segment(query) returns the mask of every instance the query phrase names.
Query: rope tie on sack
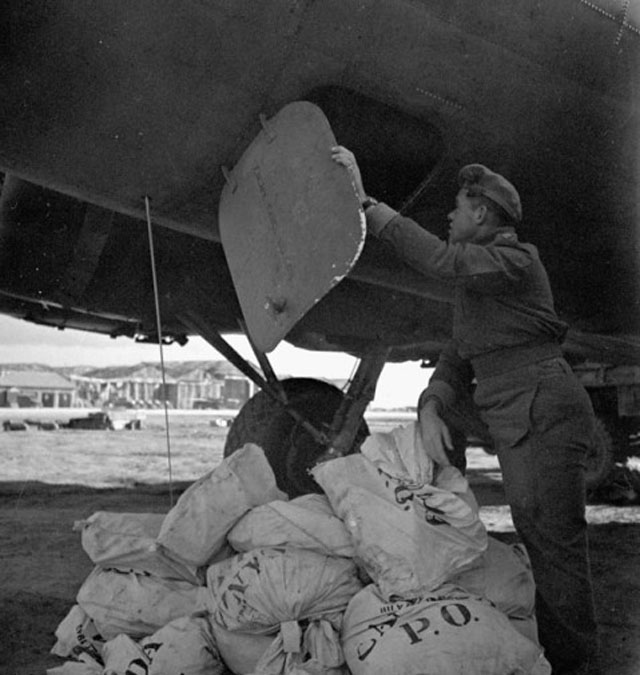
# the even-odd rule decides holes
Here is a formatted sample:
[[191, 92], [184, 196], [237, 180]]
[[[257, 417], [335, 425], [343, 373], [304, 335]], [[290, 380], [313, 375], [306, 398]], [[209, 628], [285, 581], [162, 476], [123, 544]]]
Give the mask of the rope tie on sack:
[[298, 621], [294, 620], [282, 622], [280, 628], [280, 632], [285, 653], [301, 653], [302, 631]]

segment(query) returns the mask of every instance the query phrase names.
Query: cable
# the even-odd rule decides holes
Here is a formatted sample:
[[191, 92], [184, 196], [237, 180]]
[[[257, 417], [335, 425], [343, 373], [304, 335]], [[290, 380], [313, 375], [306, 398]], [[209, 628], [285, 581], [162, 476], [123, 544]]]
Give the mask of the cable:
[[164, 408], [167, 449], [167, 454], [169, 477], [169, 491], [170, 507], [174, 507], [173, 490], [171, 450], [169, 427], [169, 418], [167, 400], [167, 394], [163, 348], [161, 320], [159, 297], [154, 249], [149, 197], [145, 195], [145, 208], [147, 223], [149, 244], [155, 306], [158, 342], [159, 346], [162, 378]]

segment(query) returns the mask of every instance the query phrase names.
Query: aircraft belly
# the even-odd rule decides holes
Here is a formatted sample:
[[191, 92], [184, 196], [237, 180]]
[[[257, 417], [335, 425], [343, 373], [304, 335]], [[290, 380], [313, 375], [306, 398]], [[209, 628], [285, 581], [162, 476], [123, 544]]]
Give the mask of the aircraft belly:
[[251, 128], [287, 53], [289, 36], [294, 33], [299, 18], [296, 11], [281, 13], [284, 2], [252, 3], [253, 13], [237, 11], [227, 3], [187, 4], [166, 0], [116, 0], [106, 3], [67, 0], [53, 5], [16, 2], [5, 8], [3, 26], [3, 76], [0, 85], [0, 168], [29, 180], [121, 212], [139, 216], [144, 215], [144, 195], [151, 197], [155, 215], [174, 227], [190, 229], [210, 238], [211, 220], [223, 182], [219, 167], [223, 158], [233, 152], [243, 130]]
[[[163, 286], [161, 302], [170, 323], [172, 308], [194, 283], [210, 298], [199, 301], [223, 330], [236, 330], [241, 313], [225, 260], [221, 258], [216, 211], [224, 182], [220, 165], [233, 166], [259, 130], [259, 113], [270, 113], [323, 87], [366, 97], [398, 112], [396, 122], [362, 128], [361, 120], [372, 107], [351, 108], [352, 97], [336, 95], [345, 134], [352, 128], [364, 161], [376, 166], [374, 197], [386, 200], [385, 186], [426, 166], [442, 169], [408, 214], [441, 235], [459, 166], [477, 160], [510, 177], [521, 193], [526, 214], [518, 235], [539, 247], [553, 287], [558, 313], [577, 330], [603, 337], [640, 333], [640, 256], [638, 170], [640, 118], [637, 97], [640, 74], [640, 15], [635, 2], [598, 0], [563, 3], [556, 0], [480, 3], [475, 0], [331, 0], [294, 2], [290, 0], [209, 0], [187, 4], [178, 0], [62, 0], [51, 4], [8, 0], [0, 27], [2, 74], [0, 84], [0, 170], [61, 193], [41, 222], [2, 220], [0, 289], [24, 300], [7, 302], [7, 312], [31, 310], [46, 315], [39, 302], [60, 302], [59, 322], [66, 312], [93, 312], [106, 320], [91, 325], [102, 331], [112, 320], [151, 322], [153, 311], [144, 228], [144, 197], [150, 197], [153, 223], [184, 233], [176, 238], [158, 236]], [[348, 328], [343, 338], [406, 340], [440, 290], [367, 252], [348, 275], [392, 309], [394, 293], [410, 316], [376, 317], [376, 307], [356, 293], [333, 304], [350, 285], [336, 286], [325, 296], [315, 290], [292, 314], [300, 320], [282, 324], [328, 336], [341, 324]], [[109, 227], [83, 222], [87, 202], [120, 214]], [[279, 261], [280, 278], [302, 279], [287, 268], [288, 252]], [[368, 307], [374, 316], [354, 322], [357, 307]], [[344, 269], [323, 281], [329, 290]], [[425, 144], [413, 142], [425, 126]], [[411, 135], [403, 120], [418, 122]]]

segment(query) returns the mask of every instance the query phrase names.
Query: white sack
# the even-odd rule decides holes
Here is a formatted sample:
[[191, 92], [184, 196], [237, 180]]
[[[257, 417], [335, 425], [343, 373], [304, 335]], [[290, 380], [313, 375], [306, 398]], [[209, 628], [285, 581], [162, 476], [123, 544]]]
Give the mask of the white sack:
[[96, 663], [89, 663], [70, 661], [59, 666], [52, 668], [46, 670], [46, 675], [103, 675], [103, 666]]
[[287, 635], [284, 627], [260, 659], [251, 674], [254, 675], [348, 675], [338, 629], [341, 622], [337, 620], [333, 622], [328, 620], [312, 620], [301, 634], [296, 635], [295, 631], [297, 624], [291, 627], [291, 634]]
[[131, 572], [125, 573], [112, 570], [103, 570], [97, 566], [86, 579], [77, 594], [77, 603], [93, 620], [99, 632], [107, 641], [122, 633], [137, 638], [149, 635], [176, 618], [189, 615], [196, 609], [199, 599], [200, 587], [184, 581], [163, 579], [159, 577]]
[[447, 511], [447, 521], [451, 524], [457, 527], [465, 527], [478, 516], [479, 510], [479, 506], [474, 494], [469, 485], [468, 481], [456, 467], [450, 465], [438, 467], [433, 482], [434, 487], [438, 488], [443, 491], [452, 493], [463, 502], [467, 504], [471, 510], [471, 520], [468, 520], [469, 511], [460, 505], [461, 508], [458, 515], [453, 507]]
[[[291, 651], [291, 645], [286, 645], [281, 631], [268, 634], [260, 634], [226, 630], [214, 621], [210, 622], [218, 650], [227, 667], [237, 675], [301, 675], [305, 673], [316, 675], [349, 675], [346, 666], [339, 633], [330, 620], [312, 620], [304, 631], [293, 625], [288, 626], [289, 631], [299, 632], [295, 646], [296, 651]], [[334, 623], [342, 623], [337, 620], [338, 615], [334, 615]]]
[[528, 618], [535, 613], [535, 596], [536, 588], [527, 553], [522, 545], [508, 545], [490, 536], [488, 547], [480, 559], [478, 566], [463, 572], [452, 579], [452, 583], [463, 588], [472, 594], [484, 596], [509, 617]]
[[353, 675], [388, 675], [395, 672], [404, 675], [420, 675], [425, 673], [467, 675], [551, 675], [551, 670], [539, 647], [518, 633], [511, 625], [508, 618], [484, 599], [470, 595], [450, 585], [446, 585], [421, 599], [408, 601], [386, 602], [378, 593], [374, 585], [369, 585], [353, 598], [344, 616], [343, 631], [343, 645], [348, 666]]
[[254, 672], [260, 659], [271, 646], [278, 632], [267, 634], [248, 633], [240, 631], [229, 631], [212, 620], [211, 627], [217, 648], [224, 662], [231, 671], [237, 675], [246, 675]]
[[455, 492], [437, 486], [405, 481], [392, 477], [359, 453], [326, 462], [313, 468], [312, 474], [327, 495], [334, 510], [343, 520], [352, 537], [357, 557], [385, 597], [418, 597], [438, 587], [453, 575], [472, 566], [487, 548], [487, 531], [479, 518], [477, 506], [466, 481], [456, 469], [449, 467], [442, 473], [444, 485], [461, 491]]
[[473, 594], [485, 596], [500, 610], [507, 615], [515, 629], [537, 644], [538, 640], [537, 623], [535, 615], [535, 584], [528, 555], [524, 546], [520, 544], [508, 545], [490, 536], [488, 548], [481, 558], [477, 567], [463, 572], [452, 579], [453, 583]]
[[50, 652], [56, 656], [78, 658], [83, 654], [87, 654], [98, 663], [102, 663], [102, 650], [105, 640], [100, 634], [93, 621], [81, 607], [75, 604], [56, 629], [55, 634], [57, 640]]
[[530, 615], [532, 616], [526, 618], [516, 617], [508, 617], [511, 624], [521, 635], [538, 645], [539, 645], [538, 626], [535, 614]]
[[104, 675], [223, 675], [227, 671], [218, 654], [208, 620], [203, 617], [193, 616], [174, 620], [152, 635], [136, 642], [126, 635], [120, 635], [106, 643], [104, 649], [105, 664]]
[[103, 651], [105, 664], [104, 675], [132, 675], [134, 674], [147, 675], [149, 666], [151, 661], [142, 648], [133, 640], [125, 634], [121, 634], [106, 643]]
[[432, 484], [442, 489], [455, 493], [477, 512], [478, 505], [466, 479], [454, 466], [436, 466], [425, 450], [417, 421], [407, 425], [396, 427], [389, 432], [374, 433], [365, 439], [361, 447], [361, 453], [385, 474], [400, 479], [405, 482], [421, 484]]
[[421, 483], [432, 483], [434, 474], [434, 462], [427, 454], [422, 443], [418, 423], [413, 422], [407, 425], [397, 427], [388, 432], [375, 432], [366, 438], [361, 447], [361, 453], [377, 466], [382, 468], [387, 474]]
[[215, 621], [226, 629], [260, 633], [276, 632], [282, 623], [324, 617], [329, 614], [343, 611], [350, 599], [361, 587], [354, 562], [345, 558], [331, 557], [300, 549], [274, 547], [254, 550], [229, 559], [210, 567], [207, 572], [207, 588], [204, 594], [206, 606]]
[[125, 571], [131, 570], [150, 573], [164, 578], [184, 579], [193, 583], [199, 583], [196, 567], [181, 563], [166, 555], [156, 541], [166, 514], [146, 513], [118, 513], [98, 511], [87, 519], [75, 522], [74, 529], [81, 529], [81, 539], [83, 548], [93, 562], [104, 568], [113, 568]]
[[221, 675], [227, 671], [219, 655], [208, 618], [193, 616], [179, 618], [169, 623], [151, 636], [141, 640], [140, 645], [151, 661], [147, 675]]
[[164, 520], [157, 541], [172, 558], [197, 567], [209, 564], [217, 553], [225, 546], [227, 533], [244, 514], [252, 508], [276, 500], [286, 500], [288, 496], [276, 487], [275, 477], [262, 449], [254, 444], [248, 443], [221, 462], [217, 467], [190, 486], [181, 496]]
[[286, 546], [314, 551], [326, 555], [353, 557], [354, 551], [349, 534], [342, 521], [335, 514], [326, 496], [318, 494], [307, 494], [287, 502], [275, 501], [255, 508], [241, 518], [228, 535], [228, 541], [235, 550], [244, 552], [263, 547]]

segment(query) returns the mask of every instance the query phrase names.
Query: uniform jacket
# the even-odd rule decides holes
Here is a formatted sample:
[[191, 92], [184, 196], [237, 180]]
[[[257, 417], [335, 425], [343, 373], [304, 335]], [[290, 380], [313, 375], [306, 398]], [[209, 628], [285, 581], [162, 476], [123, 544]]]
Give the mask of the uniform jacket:
[[398, 255], [409, 265], [423, 274], [448, 280], [455, 286], [452, 340], [443, 351], [429, 385], [428, 393], [441, 399], [445, 405], [452, 404], [456, 392], [468, 387], [477, 370], [491, 371], [493, 363], [498, 369], [506, 354], [539, 349], [552, 344], [559, 355], [559, 346], [568, 328], [555, 314], [549, 280], [535, 246], [519, 242], [514, 228], [500, 228], [492, 240], [481, 244], [469, 243], [449, 243], [430, 233], [412, 220], [402, 216], [383, 203], [366, 209], [367, 227], [370, 234], [390, 244]]

